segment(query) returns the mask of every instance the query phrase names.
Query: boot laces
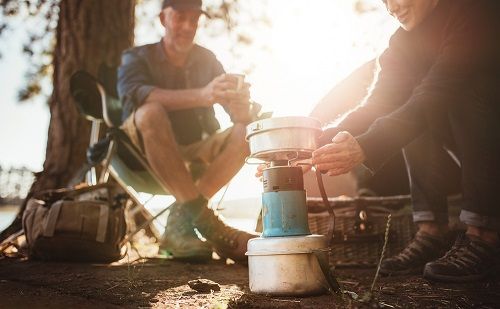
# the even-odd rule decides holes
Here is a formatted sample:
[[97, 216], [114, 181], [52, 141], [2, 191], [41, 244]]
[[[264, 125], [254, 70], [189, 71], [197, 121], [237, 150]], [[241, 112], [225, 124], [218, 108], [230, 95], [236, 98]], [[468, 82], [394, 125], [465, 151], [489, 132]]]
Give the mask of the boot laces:
[[488, 253], [486, 249], [478, 244], [473, 242], [464, 235], [457, 239], [456, 243], [448, 253], [438, 261], [444, 263], [449, 263], [456, 267], [456, 268], [474, 270], [478, 268], [482, 263], [484, 259], [488, 257]]
[[419, 260], [425, 257], [431, 253], [429, 251], [436, 252], [435, 246], [427, 237], [417, 234], [406, 248], [400, 253], [393, 258], [400, 261], [405, 262], [417, 259]]
[[235, 249], [238, 245], [238, 239], [242, 232], [243, 231], [238, 230], [227, 225], [221, 217], [215, 212], [213, 212], [209, 219], [208, 226], [205, 231], [206, 234], [210, 234], [215, 236], [217, 242], [224, 245]]

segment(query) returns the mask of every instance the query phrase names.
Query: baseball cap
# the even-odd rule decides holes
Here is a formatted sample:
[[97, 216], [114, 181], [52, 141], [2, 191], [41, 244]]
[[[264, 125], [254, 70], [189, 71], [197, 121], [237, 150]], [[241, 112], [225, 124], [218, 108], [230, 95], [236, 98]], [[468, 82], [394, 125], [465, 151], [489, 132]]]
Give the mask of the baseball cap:
[[202, 13], [208, 17], [209, 17], [208, 13], [202, 9], [202, 0], [163, 0], [162, 5], [162, 9], [164, 9], [167, 7], [171, 7], [176, 10], [182, 10], [193, 9], [198, 10]]

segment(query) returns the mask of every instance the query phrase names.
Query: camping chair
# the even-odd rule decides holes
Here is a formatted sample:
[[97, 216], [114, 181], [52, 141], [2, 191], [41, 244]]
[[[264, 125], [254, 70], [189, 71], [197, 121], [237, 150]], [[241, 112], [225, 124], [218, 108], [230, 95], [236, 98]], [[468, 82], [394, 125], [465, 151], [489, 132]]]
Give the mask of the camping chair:
[[[107, 182], [110, 175], [129, 196], [135, 207], [132, 207], [132, 216], [139, 211], [146, 217], [146, 225], [150, 225], [151, 230], [156, 238], [160, 239], [160, 234], [155, 226], [151, 223], [167, 210], [176, 200], [162, 184], [152, 170], [140, 151], [133, 145], [126, 134], [119, 129], [121, 123], [122, 103], [110, 93], [117, 93], [113, 89], [106, 91], [105, 86], [85, 71], [78, 71], [70, 78], [70, 89], [80, 113], [87, 119], [92, 122], [90, 141], [87, 157], [90, 167], [86, 175], [86, 182], [90, 185]], [[150, 212], [155, 212], [153, 206], [159, 203], [167, 206], [154, 216]], [[107, 136], [99, 141], [100, 130], [103, 124], [107, 127]], [[126, 237], [129, 239], [137, 232], [146, 226], [142, 225]], [[97, 164], [102, 167], [98, 178], [96, 168]]]

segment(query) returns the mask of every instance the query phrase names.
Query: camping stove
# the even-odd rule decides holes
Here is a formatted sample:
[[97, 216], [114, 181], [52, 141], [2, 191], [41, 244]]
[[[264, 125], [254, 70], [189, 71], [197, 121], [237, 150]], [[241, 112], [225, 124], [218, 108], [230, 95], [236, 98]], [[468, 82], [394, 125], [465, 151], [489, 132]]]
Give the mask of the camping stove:
[[247, 127], [247, 139], [250, 143], [251, 157], [267, 162], [267, 168], [263, 170], [262, 218], [263, 228], [262, 237], [249, 240], [247, 250], [249, 273], [249, 287], [252, 292], [263, 294], [297, 296], [323, 293], [329, 289], [328, 269], [328, 247], [327, 238], [322, 235], [311, 235], [308, 224], [306, 193], [304, 189], [302, 168], [290, 164], [293, 160], [310, 158], [312, 152], [316, 147], [316, 139], [320, 131], [320, 124], [313, 119], [304, 117], [287, 117], [256, 121]]
[[273, 162], [270, 168], [263, 170], [263, 182], [264, 192], [262, 195], [262, 201], [263, 237], [272, 237], [295, 236], [310, 235], [307, 212], [306, 199], [306, 193], [304, 189], [302, 170], [300, 167], [295, 167], [286, 165], [282, 166]]

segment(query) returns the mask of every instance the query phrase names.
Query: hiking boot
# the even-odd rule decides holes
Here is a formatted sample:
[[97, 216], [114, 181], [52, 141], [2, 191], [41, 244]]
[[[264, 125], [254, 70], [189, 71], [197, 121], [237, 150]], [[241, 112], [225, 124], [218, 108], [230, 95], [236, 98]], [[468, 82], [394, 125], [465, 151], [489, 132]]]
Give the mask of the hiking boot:
[[184, 210], [192, 217], [192, 223], [205, 238], [210, 241], [213, 246], [215, 251], [222, 257], [229, 258], [236, 261], [246, 261], [247, 242], [251, 239], [259, 236], [258, 234], [245, 232], [229, 226], [222, 219], [217, 213], [207, 207], [208, 201], [201, 196], [195, 200], [188, 202], [183, 205]]
[[444, 256], [437, 260], [426, 264], [424, 271], [424, 278], [435, 281], [450, 282], [458, 282], [456, 283], [478, 281], [499, 270], [500, 262], [498, 256], [500, 253], [500, 246], [495, 247], [475, 237], [467, 235], [460, 235], [457, 239], [454, 245]]
[[164, 251], [173, 258], [192, 261], [209, 261], [212, 257], [212, 251], [210, 242], [203, 241], [198, 237], [190, 220], [181, 210], [181, 205], [175, 203], [171, 208], [167, 221], [167, 225], [161, 240], [159, 250]]
[[425, 264], [439, 258], [445, 254], [448, 247], [444, 237], [438, 237], [422, 232], [418, 232], [406, 248], [400, 253], [390, 258], [383, 260], [381, 264], [380, 271], [380, 275], [399, 275], [422, 274]]

